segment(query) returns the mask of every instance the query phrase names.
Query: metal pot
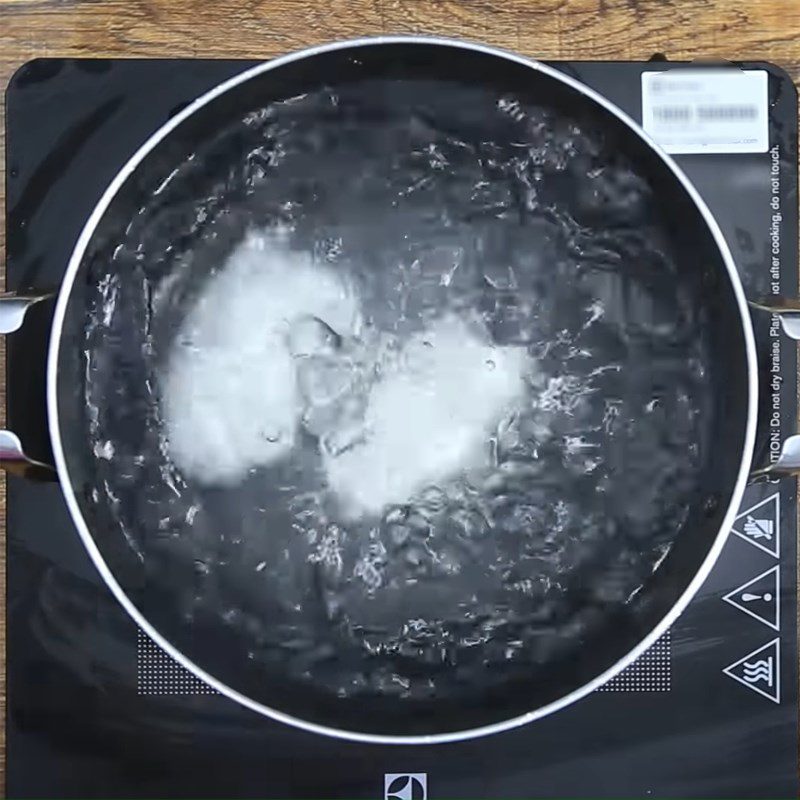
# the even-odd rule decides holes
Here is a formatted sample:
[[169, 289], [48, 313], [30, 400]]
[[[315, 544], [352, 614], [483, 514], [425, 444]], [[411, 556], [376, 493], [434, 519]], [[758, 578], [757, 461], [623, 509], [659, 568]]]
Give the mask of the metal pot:
[[[720, 553], [749, 478], [800, 469], [800, 438], [789, 438], [779, 461], [757, 470], [751, 464], [758, 408], [757, 364], [749, 308], [732, 257], [713, 216], [684, 174], [622, 111], [587, 87], [549, 66], [485, 46], [441, 39], [388, 37], [327, 45], [269, 61], [225, 82], [182, 110], [140, 147], [107, 189], [81, 232], [58, 294], [47, 366], [48, 420], [57, 474], [78, 533], [106, 583], [127, 612], [169, 655], [215, 689], [252, 710], [312, 732], [365, 741], [408, 744], [453, 741], [507, 730], [562, 709], [602, 685], [636, 659], [672, 624], [704, 581]], [[673, 297], [670, 285], [681, 286], [666, 310], [691, 328], [708, 358], [691, 378], [707, 397], [690, 416], [699, 426], [683, 471], [676, 472], [681, 506], [665, 509], [668, 536], [628, 597], [620, 597], [614, 583], [582, 571], [576, 550], [572, 586], [545, 616], [533, 600], [500, 651], [492, 621], [469, 619], [482, 683], [470, 682], [467, 656], [443, 647], [438, 665], [430, 657], [438, 641], [427, 619], [424, 643], [411, 611], [389, 647], [327, 603], [324, 565], [296, 554], [275, 568], [270, 591], [257, 582], [274, 567], [248, 554], [249, 540], [233, 534], [249, 508], [278, 502], [274, 489], [199, 490], [206, 506], [187, 505], [192, 483], [169, 463], [150, 366], [165, 364], [157, 342], [172, 343], [198, 287], [194, 283], [160, 313], [160, 292], [177, 274], [215, 273], [208, 259], [224, 260], [247, 231], [231, 219], [256, 196], [281, 219], [274, 196], [259, 195], [273, 168], [274, 142], [287, 109], [292, 127], [317, 118], [301, 104], [322, 86], [328, 94], [327, 127], [305, 144], [313, 166], [342, 126], [356, 136], [365, 118], [382, 121], [399, 109], [425, 107], [404, 130], [412, 144], [442, 136], [451, 144], [450, 160], [431, 149], [429, 168], [450, 170], [457, 151], [486, 175], [510, 181], [531, 191], [520, 202], [520, 226], [535, 219], [584, 243], [571, 251], [578, 277], [603, 296], [602, 262], [613, 273], [614, 253], [583, 247], [603, 241], [607, 230], [646, 228], [659, 240], [657, 248], [635, 237], [626, 244], [652, 260], [638, 266], [653, 282], [616, 300], [632, 314], [643, 354], [665, 330], [636, 315], [639, 302], [658, 315], [658, 295]], [[337, 230], [348, 208], [369, 217], [369, 174], [332, 170], [330, 176], [303, 176], [307, 200], [312, 185], [342, 189], [309, 224]], [[613, 567], [619, 541], [636, 557], [654, 544], [642, 536], [633, 516], [620, 516], [611, 503], [592, 534]], [[605, 470], [603, 487], [582, 467], [593, 510], [606, 490], [618, 501], [639, 486], [623, 460]], [[297, 606], [312, 604], [327, 626], [326, 646], [304, 645], [286, 602], [299, 584]], [[5, 430], [0, 437], [5, 468], [42, 473], [48, 466], [27, 459], [17, 436]], [[346, 674], [336, 643], [344, 628], [372, 667], [353, 667], [348, 685], [323, 677]], [[4, 333], [18, 328], [36, 296], [5, 296], [0, 303]], [[538, 547], [551, 554], [552, 542], [524, 540], [535, 550], [503, 562], [507, 573], [528, 564], [515, 580], [524, 595]], [[798, 304], [774, 299], [758, 306], [780, 316], [788, 335], [797, 338]], [[673, 321], [666, 323], [680, 376], [693, 344], [681, 338]], [[522, 331], [507, 332], [508, 317], [486, 315], [494, 345], [505, 336], [518, 347]], [[605, 181], [603, 168], [588, 168], [605, 155], [624, 160], [623, 182]], [[501, 534], [490, 525], [470, 567], [483, 581], [482, 559]], [[497, 308], [516, 286], [490, 280], [480, 288]], [[464, 559], [452, 571], [452, 593], [470, 588]], [[519, 518], [518, 528], [505, 531], [519, 545], [525, 526], [550, 525], [546, 518]], [[365, 111], [354, 99], [366, 81], [379, 100]], [[423, 594], [415, 578], [399, 597], [412, 608]], [[559, 197], [577, 201], [579, 219], [559, 213]], [[563, 149], [541, 138], [563, 123]], [[296, 568], [303, 576], [281, 596], [282, 580]], [[530, 98], [542, 115], [534, 125], [524, 111]], [[464, 108], [459, 92], [475, 92], [475, 108]], [[438, 93], [437, 109], [414, 94]], [[217, 554], [211, 561], [195, 558], [198, 546]], [[138, 294], [115, 283], [116, 277], [140, 285]], [[608, 323], [632, 335], [630, 319]], [[583, 138], [581, 126], [601, 132], [599, 139]], [[547, 475], [530, 478], [547, 495]], [[264, 108], [278, 103], [277, 126]], [[582, 180], [569, 159], [584, 159]], [[443, 134], [441, 120], [452, 114], [452, 130]], [[514, 163], [512, 148], [523, 148], [526, 158]], [[375, 603], [375, 586], [365, 593], [364, 604]], [[99, 440], [98, 427], [120, 436]], [[491, 218], [508, 220], [508, 206]], [[376, 522], [376, 541], [386, 533]], [[565, 280], [561, 265], [553, 282]], [[514, 139], [523, 130], [531, 142]]]

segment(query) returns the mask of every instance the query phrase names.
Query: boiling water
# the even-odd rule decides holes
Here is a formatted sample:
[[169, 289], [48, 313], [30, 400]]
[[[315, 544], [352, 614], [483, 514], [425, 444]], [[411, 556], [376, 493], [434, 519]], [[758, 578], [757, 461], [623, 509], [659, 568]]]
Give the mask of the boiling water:
[[450, 314], [433, 318], [418, 331], [401, 339], [394, 330], [378, 330], [367, 321], [374, 315], [358, 304], [355, 276], [318, 267], [283, 246], [286, 233], [249, 234], [199, 298], [174, 346], [163, 382], [166, 430], [171, 458], [183, 474], [207, 485], [239, 483], [251, 467], [263, 467], [292, 456], [300, 432], [306, 432], [305, 445], [311, 464], [317, 454], [326, 485], [334, 494], [342, 513], [352, 517], [380, 513], [388, 506], [411, 502], [416, 493], [458, 474], [489, 468], [494, 455], [491, 444], [499, 425], [508, 426], [513, 415], [524, 408], [524, 374], [534, 362], [522, 347], [493, 346], [478, 314], [471, 319]]
[[[322, 356], [313, 340], [316, 326], [334, 326], [345, 335], [353, 335], [358, 313], [354, 297], [330, 270], [315, 269], [308, 259], [270, 244], [268, 238], [251, 236], [239, 247], [220, 273], [212, 278], [185, 323], [174, 345], [171, 361], [161, 379], [170, 454], [183, 473], [206, 484], [234, 484], [241, 481], [251, 467], [266, 466], [289, 455], [295, 444], [303, 388], [293, 359]], [[302, 352], [309, 337], [311, 352]], [[336, 377], [328, 376], [328, 387]]]
[[344, 697], [370, 692], [416, 697], [469, 691], [556, 664], [602, 630], [609, 616], [631, 605], [674, 541], [694, 501], [704, 457], [702, 413], [708, 403], [701, 319], [672, 261], [657, 197], [591, 124], [475, 88], [417, 82], [385, 86], [376, 80], [299, 97], [252, 113], [213, 142], [216, 159], [199, 153], [174, 171], [126, 232], [110, 264], [99, 266], [98, 291], [86, 332], [88, 432], [98, 457], [93, 501], [117, 526], [185, 619], [215, 620], [246, 642], [247, 658]]

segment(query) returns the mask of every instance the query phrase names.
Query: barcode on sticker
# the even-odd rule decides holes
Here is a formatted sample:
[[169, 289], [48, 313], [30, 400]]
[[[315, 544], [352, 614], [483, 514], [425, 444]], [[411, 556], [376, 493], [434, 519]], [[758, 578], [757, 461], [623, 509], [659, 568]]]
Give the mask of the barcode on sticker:
[[645, 131], [669, 153], [759, 153], [768, 151], [768, 73], [764, 70], [727, 69], [674, 69], [667, 72], [645, 72], [642, 76], [642, 121]]
[[758, 118], [759, 110], [756, 106], [700, 106], [696, 108], [685, 106], [654, 106], [653, 111], [654, 117], [659, 120], [669, 122], [687, 122], [695, 118], [700, 121], [717, 120], [737, 120], [741, 119], [750, 120]]

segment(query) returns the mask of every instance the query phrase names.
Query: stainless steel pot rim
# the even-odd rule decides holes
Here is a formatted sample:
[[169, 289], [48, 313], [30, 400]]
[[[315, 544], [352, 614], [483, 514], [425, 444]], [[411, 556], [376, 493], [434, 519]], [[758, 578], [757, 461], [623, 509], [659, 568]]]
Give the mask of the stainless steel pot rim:
[[[304, 49], [255, 66], [217, 86], [198, 98], [166, 123], [147, 140], [121, 169], [104, 193], [84, 226], [70, 259], [57, 299], [49, 346], [47, 370], [47, 404], [52, 445], [57, 471], [71, 516], [88, 553], [113, 595], [147, 635], [178, 663], [221, 694], [258, 713], [309, 732], [349, 740], [380, 744], [432, 744], [453, 742], [503, 732], [536, 720], [566, 707], [597, 689], [632, 663], [666, 632], [685, 608], [708, 576], [724, 545], [742, 499], [749, 472], [755, 436], [758, 393], [755, 342], [744, 291], [729, 248], [717, 223], [701, 196], [672, 158], [660, 149], [632, 118], [594, 90], [552, 67], [499, 48], [462, 40], [440, 37], [392, 35], [340, 41]], [[71, 290], [87, 247], [97, 226], [115, 195], [149, 152], [186, 118], [226, 91], [260, 74], [307, 57], [333, 51], [388, 44], [412, 44], [416, 43], [471, 50], [510, 60], [545, 74], [576, 90], [610, 112], [647, 142], [669, 168], [692, 199], [710, 229], [724, 261], [739, 309], [748, 365], [748, 397], [745, 442], [732, 497], [719, 531], [701, 567], [677, 602], [641, 642], [605, 672], [577, 689], [549, 704], [512, 718], [481, 727], [438, 734], [405, 736], [376, 734], [335, 728], [306, 721], [254, 701], [209, 674], [178, 650], [150, 624], [125, 593], [103, 558], [81, 513], [73, 487], [60, 437], [57, 391], [57, 367], [62, 328]]]

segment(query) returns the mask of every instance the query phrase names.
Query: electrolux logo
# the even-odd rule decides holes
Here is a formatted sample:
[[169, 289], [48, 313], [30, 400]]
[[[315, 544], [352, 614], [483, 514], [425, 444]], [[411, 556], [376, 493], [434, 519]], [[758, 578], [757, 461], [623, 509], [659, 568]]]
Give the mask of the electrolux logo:
[[384, 800], [428, 800], [427, 787], [427, 773], [387, 773], [384, 777]]

